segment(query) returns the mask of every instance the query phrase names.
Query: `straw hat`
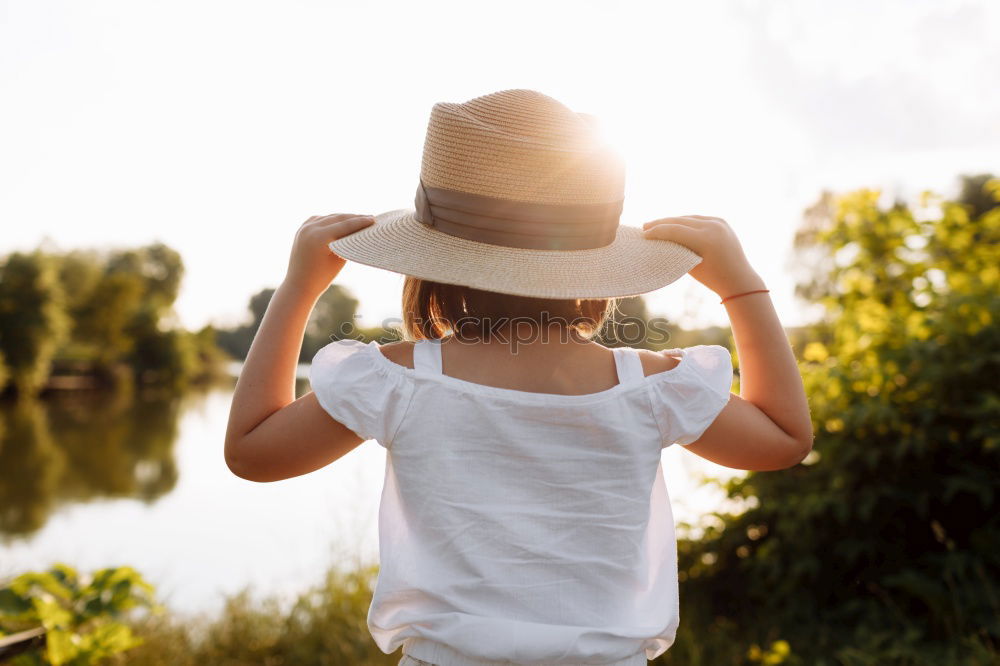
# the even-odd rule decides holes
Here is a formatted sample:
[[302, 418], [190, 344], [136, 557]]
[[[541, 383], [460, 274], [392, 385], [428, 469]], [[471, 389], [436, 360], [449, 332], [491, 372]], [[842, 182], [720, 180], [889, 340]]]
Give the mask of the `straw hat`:
[[624, 197], [624, 164], [616, 152], [599, 139], [593, 117], [572, 111], [556, 100], [534, 90], [510, 89], [486, 95], [461, 103], [436, 103], [432, 108], [425, 141], [414, 209], [398, 209], [379, 214], [372, 225], [328, 244], [332, 251], [348, 260], [428, 280], [514, 295], [563, 299], [623, 297], [649, 292], [677, 280], [700, 262], [699, 255], [671, 241], [645, 239], [640, 228], [618, 224]]

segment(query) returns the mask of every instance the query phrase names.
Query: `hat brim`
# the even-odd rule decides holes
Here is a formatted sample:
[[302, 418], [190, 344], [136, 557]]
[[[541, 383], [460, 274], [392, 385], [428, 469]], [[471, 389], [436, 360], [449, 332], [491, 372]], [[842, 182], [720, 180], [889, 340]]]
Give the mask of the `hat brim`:
[[697, 265], [702, 259], [691, 250], [671, 241], [646, 239], [639, 228], [619, 224], [615, 240], [607, 246], [591, 249], [563, 251], [513, 248], [455, 237], [421, 223], [413, 210], [398, 209], [378, 214], [373, 225], [329, 243], [330, 250], [347, 260], [427, 280], [513, 295], [561, 299], [628, 297], [650, 292], [674, 282]]

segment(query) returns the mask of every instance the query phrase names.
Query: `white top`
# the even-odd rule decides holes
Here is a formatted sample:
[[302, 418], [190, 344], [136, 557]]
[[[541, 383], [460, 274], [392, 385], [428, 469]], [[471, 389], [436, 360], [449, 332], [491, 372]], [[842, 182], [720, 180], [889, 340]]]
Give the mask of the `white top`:
[[330, 415], [365, 439], [374, 439], [388, 451], [379, 515], [380, 569], [366, 623], [378, 647], [389, 655], [402, 645], [404, 653], [440, 666], [482, 666], [498, 664], [569, 664], [642, 665], [666, 651], [674, 640], [679, 619], [676, 545], [672, 513], [661, 467], [661, 449], [675, 442], [688, 445], [699, 437], [728, 402], [733, 371], [730, 353], [721, 346], [696, 346], [671, 352], [683, 354], [676, 368], [645, 377], [636, 349], [614, 348], [619, 385], [583, 396], [537, 393], [482, 385], [441, 374], [440, 341], [421, 341], [415, 344], [413, 370], [386, 359], [377, 344], [346, 340], [325, 345], [314, 357], [309, 380], [320, 404]]

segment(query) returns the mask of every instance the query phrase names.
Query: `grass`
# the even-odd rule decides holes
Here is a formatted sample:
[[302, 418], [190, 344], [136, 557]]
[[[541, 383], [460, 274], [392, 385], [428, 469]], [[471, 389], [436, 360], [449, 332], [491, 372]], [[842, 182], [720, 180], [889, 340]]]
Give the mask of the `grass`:
[[196, 616], [182, 620], [170, 615], [149, 615], [133, 626], [145, 643], [118, 657], [113, 663], [134, 666], [193, 666], [197, 665], [230, 666], [257, 664], [264, 666], [347, 666], [395, 666], [402, 657], [401, 649], [390, 655], [382, 652], [374, 642], [367, 628], [366, 618], [377, 574], [377, 565], [347, 571], [331, 568], [321, 583], [301, 594], [290, 607], [273, 597], [255, 599], [247, 589], [227, 599], [222, 611], [216, 617]]

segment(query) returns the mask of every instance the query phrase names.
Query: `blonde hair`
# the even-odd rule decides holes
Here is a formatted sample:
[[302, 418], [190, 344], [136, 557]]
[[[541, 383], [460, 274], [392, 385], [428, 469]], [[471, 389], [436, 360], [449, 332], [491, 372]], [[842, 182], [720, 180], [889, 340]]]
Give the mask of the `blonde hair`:
[[553, 299], [518, 296], [447, 284], [407, 276], [404, 282], [402, 300], [403, 340], [440, 339], [452, 333], [462, 336], [481, 337], [512, 321], [529, 321], [540, 326], [553, 322], [564, 322], [585, 338], [591, 338], [599, 332], [615, 309], [617, 298], [589, 299]]

